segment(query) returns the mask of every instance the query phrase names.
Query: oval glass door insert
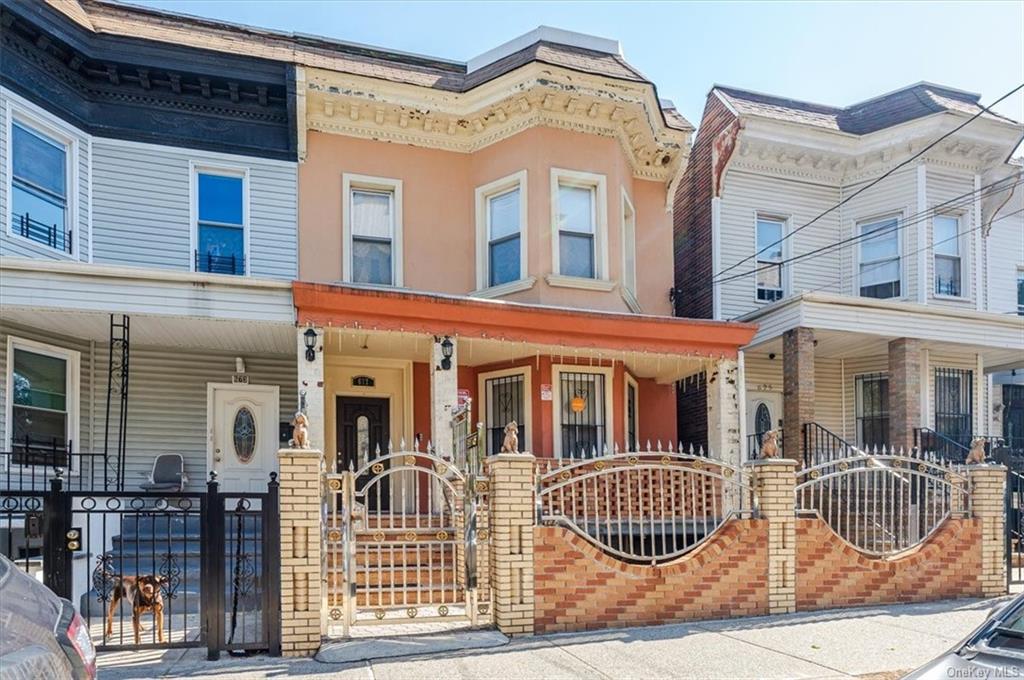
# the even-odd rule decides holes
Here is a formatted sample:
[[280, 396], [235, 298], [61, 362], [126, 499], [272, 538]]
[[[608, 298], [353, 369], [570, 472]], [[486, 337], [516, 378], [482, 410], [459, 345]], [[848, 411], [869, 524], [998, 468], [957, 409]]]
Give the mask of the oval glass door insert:
[[254, 456], [256, 443], [256, 424], [253, 412], [247, 407], [241, 407], [236, 413], [233, 425], [233, 443], [236, 457], [242, 463], [247, 464], [251, 462]]

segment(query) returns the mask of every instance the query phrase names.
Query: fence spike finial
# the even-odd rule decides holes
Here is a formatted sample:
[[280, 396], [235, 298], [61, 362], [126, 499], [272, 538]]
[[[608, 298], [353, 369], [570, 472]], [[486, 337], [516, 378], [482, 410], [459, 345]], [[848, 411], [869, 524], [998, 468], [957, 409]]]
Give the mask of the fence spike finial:
[[393, 445], [392, 441], [389, 436], [387, 446], [388, 452], [390, 455], [393, 451]]
[[616, 456], [619, 452], [619, 447], [617, 442], [615, 442], [613, 446], [613, 451]]
[[431, 440], [428, 440], [426, 449], [426, 453], [433, 455], [434, 453], [434, 448]]
[[355, 471], [354, 464], [354, 460], [350, 460], [349, 463], [349, 472], [353, 472]]
[[689, 449], [688, 451], [689, 455], [693, 456], [695, 452], [694, 445], [693, 447], [692, 441], [689, 445]]
[[668, 442], [668, 452], [670, 453], [674, 453], [673, 444], [673, 443], [670, 439]]
[[652, 448], [650, 439], [648, 439], [646, 449], [647, 447], [647, 452], [651, 452]]
[[407, 447], [406, 446], [406, 441], [404, 437], [405, 436], [403, 436], [400, 441], [400, 447], [402, 451], [405, 451]]
[[420, 438], [417, 436], [413, 438], [413, 447], [414, 451], [419, 452], [420, 442]]
[[698, 456], [703, 457], [705, 456], [705, 452], [702, 443], [698, 448]]
[[901, 456], [905, 456], [905, 450], [903, 446], [900, 447], [899, 455]]
[[593, 459], [598, 457], [596, 445], [592, 445], [592, 455]]
[[608, 447], [607, 442], [604, 442], [602, 448], [602, 453], [603, 457], [608, 455]]
[[379, 457], [381, 453], [381, 449], [379, 441], [375, 446], [375, 457]]
[[662, 443], [660, 439], [658, 439], [657, 444], [657, 452], [662, 452]]

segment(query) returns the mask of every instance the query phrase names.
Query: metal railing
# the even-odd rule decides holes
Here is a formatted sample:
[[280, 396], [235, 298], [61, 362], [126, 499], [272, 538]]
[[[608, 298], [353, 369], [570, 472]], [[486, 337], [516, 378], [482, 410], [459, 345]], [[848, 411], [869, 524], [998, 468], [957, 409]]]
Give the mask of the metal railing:
[[674, 559], [691, 551], [708, 539], [731, 518], [750, 510], [752, 506], [752, 491], [743, 480], [742, 469], [719, 460], [672, 450], [671, 445], [668, 451], [652, 450], [617, 453], [581, 460], [568, 460], [562, 466], [541, 468], [537, 496], [539, 524], [564, 526], [589, 541], [608, 554], [627, 562], [653, 565]]
[[948, 435], [940, 433], [931, 428], [914, 428], [914, 446], [921, 451], [936, 458], [957, 463], [963, 463], [975, 439], [984, 439], [986, 456], [991, 456], [996, 448], [1004, 446], [1007, 442], [1000, 436], [978, 436], [968, 433], [957, 435]]
[[202, 255], [197, 249], [194, 253], [195, 261], [195, 269], [197, 272], [232, 275], [245, 275], [245, 260], [244, 256], [220, 256], [207, 253]]
[[815, 422], [803, 423], [801, 428], [804, 450], [804, 466], [810, 466], [817, 465], [828, 461], [841, 459], [862, 453], [859, 449], [828, 429]]
[[31, 219], [28, 213], [19, 215], [15, 215], [16, 224], [15, 229], [18, 234], [23, 237], [69, 254], [73, 253], [73, 229], [59, 228], [56, 224], [50, 225]]
[[48, 489], [50, 480], [58, 476], [64, 476], [66, 488], [73, 490], [113, 490], [119, 488], [117, 479], [108, 477], [105, 456], [101, 453], [73, 452], [71, 442], [63, 442], [35, 440], [27, 437], [12, 443], [12, 451], [0, 451], [0, 489], [14, 491], [44, 491]]

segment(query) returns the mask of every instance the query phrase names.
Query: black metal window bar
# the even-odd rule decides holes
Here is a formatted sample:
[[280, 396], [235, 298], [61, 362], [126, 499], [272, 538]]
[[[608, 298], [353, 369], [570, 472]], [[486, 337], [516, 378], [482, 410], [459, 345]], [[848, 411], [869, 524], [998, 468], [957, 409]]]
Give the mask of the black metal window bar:
[[69, 254], [73, 253], [73, 229], [66, 229], [55, 224], [49, 225], [32, 219], [28, 213], [16, 216], [16, 231], [22, 237], [48, 246], [52, 248]]
[[889, 398], [888, 393], [889, 379], [886, 373], [861, 374], [856, 377], [856, 417], [858, 445], [864, 448], [881, 448], [888, 444], [889, 428]]
[[525, 384], [524, 375], [519, 374], [487, 379], [485, 381], [486, 406], [485, 423], [487, 435], [487, 454], [492, 455], [500, 452], [503, 443], [505, 426], [512, 421], [517, 422], [520, 451], [530, 450], [526, 439], [525, 416]]
[[601, 373], [571, 372], [562, 372], [559, 377], [561, 420], [561, 455], [565, 458], [587, 458], [604, 455], [605, 451], [607, 424], [605, 420], [606, 407], [605, 384], [605, 375]]
[[222, 256], [209, 253], [201, 254], [197, 249], [194, 254], [195, 260], [195, 268], [196, 272], [233, 275], [245, 275], [245, 259], [243, 255], [238, 255]]
[[[1024, 459], [1024, 385], [1002, 385], [1003, 423], [1002, 437], [1012, 456]], [[1019, 469], [1024, 470], [1024, 465]]]
[[626, 434], [627, 438], [625, 444], [626, 450], [639, 449], [638, 414], [638, 386], [630, 382], [627, 382], [626, 415]]
[[[126, 442], [128, 418], [128, 395], [130, 376], [130, 318], [126, 315], [116, 316], [111, 313], [109, 321], [109, 334], [108, 379], [104, 428], [104, 437], [105, 489], [123, 490], [126, 466]], [[117, 425], [115, 446], [113, 461], [110, 456], [112, 416], [115, 394], [117, 399]]]
[[956, 446], [969, 448], [973, 435], [973, 371], [968, 369], [957, 369], [937, 366], [934, 370], [934, 430], [939, 435], [937, 445], [941, 448], [936, 453], [944, 457], [951, 457], [957, 453]]

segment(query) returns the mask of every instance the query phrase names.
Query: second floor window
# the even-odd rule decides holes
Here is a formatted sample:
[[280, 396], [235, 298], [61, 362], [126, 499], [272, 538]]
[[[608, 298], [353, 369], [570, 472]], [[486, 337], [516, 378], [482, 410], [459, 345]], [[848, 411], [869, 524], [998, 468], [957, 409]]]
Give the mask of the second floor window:
[[11, 231], [17, 235], [69, 254], [73, 253], [72, 231], [68, 222], [68, 149], [67, 145], [20, 122], [14, 122], [11, 128], [11, 172]]
[[195, 255], [195, 270], [199, 272], [234, 275], [244, 275], [246, 271], [245, 246], [244, 176], [235, 174], [231, 175], [208, 172], [199, 172], [197, 178], [198, 205], [197, 212], [197, 249]]
[[560, 275], [584, 278], [596, 278], [595, 262], [596, 258], [596, 192], [594, 187], [560, 182], [558, 186], [558, 227], [559, 271]]
[[1017, 274], [1017, 314], [1023, 316], [1024, 316], [1024, 269], [1018, 269]]
[[784, 296], [783, 281], [783, 258], [782, 241], [785, 223], [781, 220], [758, 216], [756, 224], [756, 239], [757, 255], [756, 259], [757, 279], [757, 300], [769, 302], [779, 300]]
[[857, 226], [860, 238], [859, 287], [861, 296], [876, 298], [892, 298], [901, 296], [901, 281], [899, 239], [899, 221], [897, 217], [890, 217], [880, 220], [862, 223]]
[[486, 202], [488, 239], [487, 250], [488, 286], [495, 286], [515, 281], [521, 278], [521, 220], [520, 211], [521, 189], [517, 186], [510, 190], [487, 197]]
[[394, 202], [393, 192], [361, 189], [353, 189], [351, 193], [352, 265], [352, 281], [358, 283], [393, 285], [393, 258], [392, 245]]
[[956, 296], [962, 296], [962, 261], [960, 251], [960, 220], [957, 216], [941, 215], [933, 219], [934, 268], [935, 286], [935, 293], [939, 295]]

